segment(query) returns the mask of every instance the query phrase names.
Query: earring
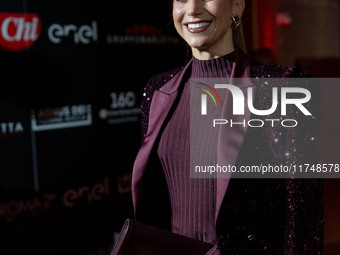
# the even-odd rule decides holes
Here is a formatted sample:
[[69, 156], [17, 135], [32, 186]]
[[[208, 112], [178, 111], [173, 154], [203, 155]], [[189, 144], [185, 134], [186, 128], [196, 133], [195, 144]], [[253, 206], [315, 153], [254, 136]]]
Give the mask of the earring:
[[235, 16], [233, 17], [232, 18], [232, 23], [230, 27], [232, 30], [236, 30], [239, 26], [241, 22], [240, 18], [238, 17], [240, 16]]

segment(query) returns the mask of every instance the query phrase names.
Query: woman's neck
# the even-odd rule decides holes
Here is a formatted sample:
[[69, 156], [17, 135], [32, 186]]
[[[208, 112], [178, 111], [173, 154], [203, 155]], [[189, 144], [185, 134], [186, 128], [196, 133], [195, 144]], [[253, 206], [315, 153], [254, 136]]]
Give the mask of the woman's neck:
[[221, 57], [222, 56], [226, 55], [236, 50], [235, 49], [234, 47], [231, 48], [225, 51], [217, 52], [204, 51], [200, 51], [196, 49], [192, 49], [192, 53], [195, 58], [201, 60], [208, 60]]
[[235, 63], [236, 55], [236, 51], [233, 51], [233, 52], [218, 58], [215, 58], [207, 60], [200, 60], [194, 57], [193, 56], [192, 65], [192, 69], [191, 78], [223, 78], [230, 77], [232, 69], [233, 63], [234, 61]]

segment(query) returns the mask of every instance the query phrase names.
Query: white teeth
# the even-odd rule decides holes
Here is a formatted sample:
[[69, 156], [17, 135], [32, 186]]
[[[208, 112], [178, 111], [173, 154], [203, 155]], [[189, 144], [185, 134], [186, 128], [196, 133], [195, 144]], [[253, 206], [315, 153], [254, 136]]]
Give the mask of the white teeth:
[[209, 25], [211, 23], [207, 22], [200, 22], [202, 23], [198, 23], [188, 24], [188, 27], [191, 29], [195, 29], [204, 27]]

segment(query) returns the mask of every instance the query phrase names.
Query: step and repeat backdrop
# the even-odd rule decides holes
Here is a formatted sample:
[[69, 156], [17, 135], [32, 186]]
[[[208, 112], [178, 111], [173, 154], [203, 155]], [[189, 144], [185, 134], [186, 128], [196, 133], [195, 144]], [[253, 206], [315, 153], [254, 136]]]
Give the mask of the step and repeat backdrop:
[[125, 219], [133, 216], [130, 185], [132, 165], [141, 142], [140, 117], [140, 105], [144, 86], [151, 75], [185, 64], [187, 56], [185, 46], [175, 33], [171, 18], [171, 1], [126, 1], [26, 0], [1, 0], [0, 5], [0, 182], [0, 254], [109, 254]]

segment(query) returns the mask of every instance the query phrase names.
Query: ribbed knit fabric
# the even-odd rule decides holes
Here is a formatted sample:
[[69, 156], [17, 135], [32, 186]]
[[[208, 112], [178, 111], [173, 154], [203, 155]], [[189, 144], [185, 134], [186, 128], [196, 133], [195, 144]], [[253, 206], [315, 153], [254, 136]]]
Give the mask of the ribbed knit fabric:
[[199, 60], [195, 58], [193, 58], [192, 68], [192, 72], [191, 77], [194, 78], [220, 78], [229, 77], [232, 69], [232, 64], [235, 60], [236, 55], [235, 51], [223, 57], [207, 60]]
[[[193, 105], [200, 105], [200, 95], [202, 91], [191, 87], [193, 84], [187, 81], [184, 86], [180, 100], [174, 112], [162, 134], [157, 151], [165, 174], [169, 192], [172, 211], [172, 231], [189, 237], [201, 240], [206, 242], [215, 243], [217, 238], [215, 225], [216, 189], [216, 179], [212, 178], [190, 178], [190, 160], [194, 161], [195, 165], [203, 165], [216, 164], [218, 128], [211, 128], [212, 119], [216, 117], [213, 103], [208, 107], [209, 115], [205, 118], [201, 118], [200, 112], [200, 108], [190, 110], [190, 102], [192, 106], [192, 100], [197, 100]], [[223, 57], [204, 61], [193, 58], [191, 78], [216, 78], [229, 77], [234, 57], [234, 52]], [[190, 93], [196, 94], [194, 97]], [[196, 128], [190, 128], [190, 122], [192, 127]]]

